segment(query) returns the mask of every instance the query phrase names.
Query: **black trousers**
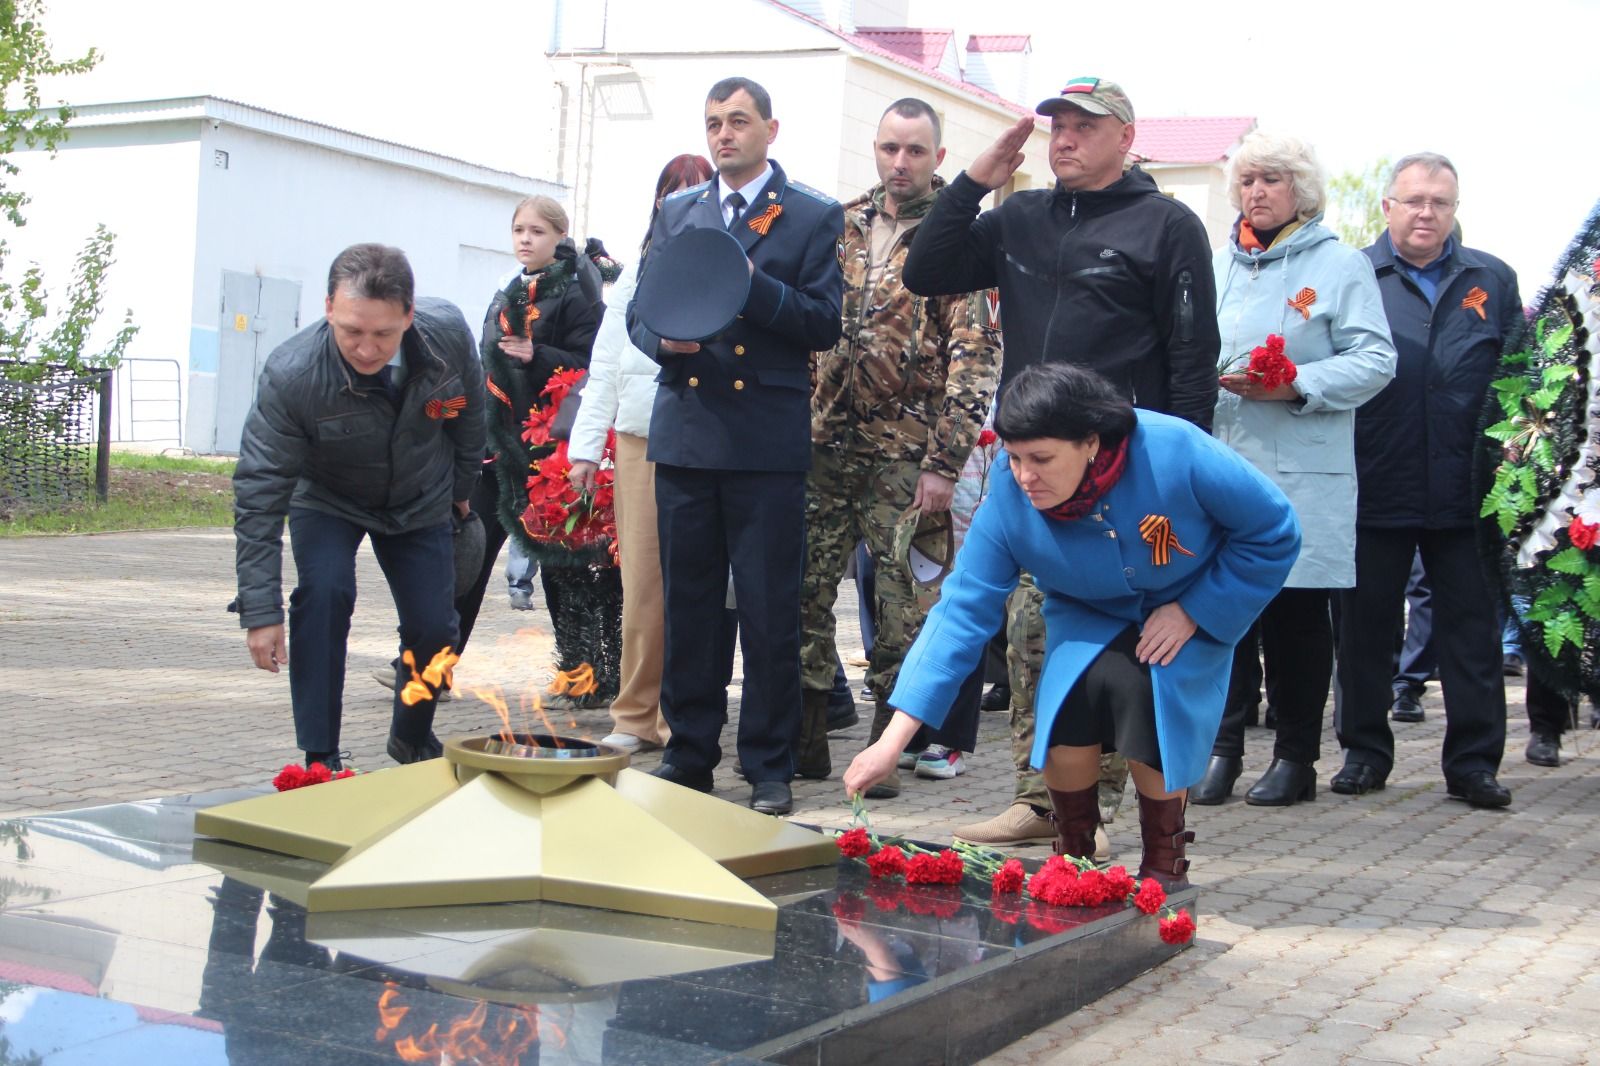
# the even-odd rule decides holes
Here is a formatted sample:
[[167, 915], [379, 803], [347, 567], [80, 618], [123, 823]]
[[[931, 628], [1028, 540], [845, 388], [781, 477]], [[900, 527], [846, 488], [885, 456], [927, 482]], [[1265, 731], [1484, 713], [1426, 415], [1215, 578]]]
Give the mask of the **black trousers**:
[[[1259, 632], [1262, 653], [1267, 663], [1266, 672], [1273, 677], [1272, 694], [1277, 717], [1274, 757], [1304, 764], [1313, 764], [1319, 758], [1323, 713], [1331, 685], [1334, 654], [1329, 590], [1317, 588], [1284, 588], [1268, 603], [1251, 632]], [[1254, 640], [1249, 635], [1236, 647], [1229, 697], [1212, 754], [1236, 758], [1244, 754], [1244, 721], [1250, 700], [1235, 697], [1235, 690], [1259, 675]]]
[[479, 516], [484, 528], [485, 538], [484, 558], [472, 587], [456, 591], [455, 606], [459, 620], [459, 643], [455, 650], [458, 655], [463, 654], [477, 617], [491, 576], [494, 572], [499, 555], [508, 535], [500, 521], [498, 505], [499, 493], [498, 481], [493, 464], [484, 464], [482, 473], [470, 499], [471, 510]]
[[1358, 527], [1356, 541], [1356, 587], [1341, 591], [1340, 651], [1336, 674], [1335, 727], [1347, 761], [1367, 765], [1386, 776], [1393, 767], [1393, 735], [1386, 715], [1392, 702], [1394, 620], [1399, 614], [1415, 554], [1419, 551], [1433, 589], [1433, 641], [1445, 704], [1446, 726], [1441, 762], [1447, 781], [1481, 769], [1497, 773], [1504, 752], [1506, 720], [1498, 607], [1484, 572], [1472, 528], [1447, 529]]
[[1577, 703], [1569, 700], [1557, 690], [1546, 684], [1530, 669], [1526, 677], [1526, 713], [1531, 731], [1558, 737], [1576, 725]]
[[800, 651], [800, 591], [804, 554], [806, 473], [698, 469], [656, 464], [656, 493], [663, 579], [665, 630], [661, 707], [672, 733], [663, 761], [691, 774], [709, 773], [721, 759], [720, 734], [726, 722], [726, 680], [732, 661], [719, 634], [726, 632], [723, 616], [728, 573], [732, 569], [744, 672], [737, 753], [749, 782], [790, 781], [801, 718]]

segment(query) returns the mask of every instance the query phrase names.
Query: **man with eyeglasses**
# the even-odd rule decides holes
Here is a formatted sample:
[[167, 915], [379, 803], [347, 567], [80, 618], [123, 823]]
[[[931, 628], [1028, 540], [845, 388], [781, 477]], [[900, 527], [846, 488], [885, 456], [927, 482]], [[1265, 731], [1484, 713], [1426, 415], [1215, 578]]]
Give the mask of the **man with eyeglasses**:
[[1387, 719], [1395, 634], [1390, 620], [1398, 618], [1414, 555], [1419, 553], [1433, 588], [1433, 637], [1447, 720], [1441, 761], [1449, 795], [1477, 807], [1505, 807], [1512, 796], [1496, 779], [1505, 744], [1506, 720], [1497, 601], [1480, 564], [1474, 532], [1478, 508], [1470, 486], [1478, 418], [1505, 339], [1522, 319], [1516, 276], [1504, 261], [1463, 245], [1452, 235], [1458, 201], [1458, 172], [1443, 155], [1422, 152], [1397, 161], [1382, 204], [1388, 229], [1365, 251], [1374, 264], [1398, 358], [1394, 380], [1357, 411], [1354, 461], [1359, 481], [1355, 587], [1341, 592], [1335, 723], [1346, 762], [1330, 783], [1334, 792], [1356, 796], [1384, 788], [1394, 760], [1393, 735]]

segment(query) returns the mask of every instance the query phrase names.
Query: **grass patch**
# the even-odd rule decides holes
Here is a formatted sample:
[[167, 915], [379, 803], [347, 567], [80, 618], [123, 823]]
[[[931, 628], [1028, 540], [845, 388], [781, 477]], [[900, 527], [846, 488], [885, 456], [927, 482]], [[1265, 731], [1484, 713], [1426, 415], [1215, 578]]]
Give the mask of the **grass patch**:
[[234, 464], [233, 460], [167, 456], [113, 450], [110, 460], [111, 476], [107, 503], [76, 503], [53, 509], [20, 508], [7, 512], [0, 509], [0, 537], [42, 534], [66, 534], [196, 526], [230, 526], [233, 522], [231, 477]]

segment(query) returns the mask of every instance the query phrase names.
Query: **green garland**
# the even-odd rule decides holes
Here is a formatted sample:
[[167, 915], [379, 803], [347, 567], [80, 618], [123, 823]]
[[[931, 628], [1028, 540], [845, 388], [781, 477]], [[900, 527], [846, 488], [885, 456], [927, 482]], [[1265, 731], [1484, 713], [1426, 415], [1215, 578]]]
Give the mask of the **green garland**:
[[1593, 543], [1594, 508], [1600, 501], [1600, 443], [1597, 438], [1594, 344], [1586, 319], [1599, 304], [1600, 210], [1596, 210], [1558, 265], [1555, 281], [1541, 293], [1533, 319], [1507, 345], [1500, 364], [1503, 375], [1490, 385], [1477, 473], [1482, 491], [1480, 538], [1486, 556], [1500, 576], [1508, 613], [1514, 614], [1524, 637], [1522, 649], [1544, 681], [1569, 695], [1579, 690], [1600, 696], [1600, 547]]

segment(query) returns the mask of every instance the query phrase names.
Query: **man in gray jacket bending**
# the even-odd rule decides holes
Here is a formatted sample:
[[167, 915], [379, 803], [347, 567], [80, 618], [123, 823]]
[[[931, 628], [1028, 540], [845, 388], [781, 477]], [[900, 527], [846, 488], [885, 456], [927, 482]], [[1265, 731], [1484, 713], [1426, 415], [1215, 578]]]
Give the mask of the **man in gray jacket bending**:
[[[355, 551], [368, 535], [397, 607], [402, 652], [409, 652], [418, 674], [456, 641], [451, 506], [464, 518], [484, 454], [483, 377], [470, 330], [456, 306], [441, 300], [414, 301], [414, 274], [400, 249], [360, 243], [341, 252], [330, 268], [325, 320], [302, 331], [271, 353], [260, 379], [256, 403], [246, 423], [234, 481], [238, 611], [256, 667], [274, 672], [291, 662], [290, 687], [298, 744], [313, 761], [338, 771], [346, 644], [355, 598]], [[405, 692], [413, 670], [401, 665], [387, 750], [397, 762], [408, 763], [442, 754], [431, 728], [441, 679], [435, 674]], [[286, 515], [299, 582], [290, 600], [287, 647], [281, 594], [282, 530]]]

